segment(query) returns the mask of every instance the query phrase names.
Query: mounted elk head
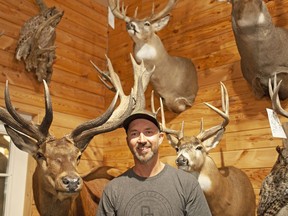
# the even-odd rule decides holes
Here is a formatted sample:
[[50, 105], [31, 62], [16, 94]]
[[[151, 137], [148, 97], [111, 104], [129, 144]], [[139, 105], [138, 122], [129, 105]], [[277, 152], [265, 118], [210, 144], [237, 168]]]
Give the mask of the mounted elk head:
[[264, 0], [218, 0], [218, 1], [232, 2], [232, 26], [238, 50], [241, 57], [241, 69], [244, 77], [252, 87], [253, 92], [257, 98], [261, 98], [264, 96], [269, 96], [268, 87], [268, 80], [277, 74], [278, 80], [283, 80], [283, 84], [279, 91], [279, 95], [280, 99], [286, 99], [288, 96], [288, 46], [287, 42], [288, 38], [288, 30], [278, 27], [273, 24], [272, 19], [266, 6]]
[[48, 8], [43, 0], [35, 0], [40, 9], [40, 13], [37, 15], [31, 18], [25, 23], [20, 32], [20, 36], [18, 42], [15, 57], [20, 62], [22, 58], [25, 63], [26, 70], [35, 72], [38, 80], [40, 83], [44, 79], [48, 83], [50, 82], [53, 70], [53, 65], [55, 57], [55, 51], [56, 47], [54, 45], [56, 37], [56, 28], [61, 20], [64, 13], [59, 11], [54, 7]]
[[184, 122], [180, 131], [166, 128], [164, 113], [162, 110], [162, 130], [165, 132], [170, 143], [177, 151], [177, 156], [176, 163], [179, 168], [189, 172], [195, 172], [199, 174], [198, 179], [200, 185], [205, 195], [212, 214], [214, 216], [224, 216], [228, 215], [247, 216], [255, 216], [255, 195], [251, 184], [246, 174], [242, 171], [234, 167], [223, 167], [218, 170], [217, 166], [213, 160], [209, 155], [209, 151], [217, 146], [220, 141], [229, 122], [229, 97], [225, 86], [221, 82], [222, 106], [223, 111], [207, 103], [204, 104], [206, 105], [220, 115], [224, 120], [222, 123], [209, 129], [205, 130], [203, 128], [203, 123], [201, 120], [201, 130], [199, 134], [195, 136], [184, 136]]
[[114, 16], [126, 22], [127, 29], [128, 33], [134, 42], [134, 56], [138, 62], [144, 61], [145, 67], [149, 70], [156, 66], [151, 78], [151, 82], [154, 89], [160, 96], [163, 100], [168, 109], [176, 113], [182, 112], [192, 105], [197, 94], [198, 88], [197, 73], [194, 65], [190, 59], [179, 57], [175, 57], [168, 54], [161, 40], [156, 33], [165, 27], [168, 23], [170, 17], [169, 13], [176, 4], [176, 0], [170, 0], [163, 10], [156, 14], [154, 14], [154, 8], [151, 16], [140, 19], [136, 19], [136, 10], [133, 18], [126, 15], [126, 8], [122, 7], [122, 10], [120, 9], [119, 0], [116, 4], [116, 0], [108, 0], [109, 6]]
[[[260, 191], [260, 196], [259, 203], [257, 211], [258, 216], [266, 215], [270, 215], [281, 216], [288, 215], [288, 209], [287, 188], [288, 184], [287, 180], [288, 168], [288, 145], [287, 139], [283, 139], [283, 147], [277, 146], [276, 150], [278, 153], [278, 157], [270, 173], [265, 178], [262, 183]], [[269, 83], [269, 93], [271, 98], [273, 110], [278, 114], [287, 118], [288, 118], [288, 112], [283, 109], [280, 103], [279, 96], [278, 95], [282, 81], [278, 83], [276, 82], [276, 78], [275, 76], [273, 86], [270, 78]], [[287, 136], [288, 134], [288, 125], [286, 121], [282, 126]]]
[[[20, 116], [12, 106], [9, 94], [8, 83], [6, 83], [5, 96], [6, 109], [0, 107], [0, 119], [4, 124], [7, 132], [16, 146], [21, 150], [31, 154], [37, 162], [37, 166], [33, 175], [33, 190], [35, 203], [40, 215], [67, 216], [81, 215], [86, 216], [84, 212], [85, 208], [79, 209], [79, 204], [75, 202], [82, 202], [77, 197], [84, 186], [83, 180], [77, 171], [77, 167], [82, 153], [86, 148], [93, 137], [99, 134], [111, 131], [121, 127], [124, 119], [137, 107], [145, 105], [143, 99], [144, 91], [141, 83], [146, 83], [142, 77], [148, 72], [143, 64], [138, 65], [133, 60], [135, 79], [137, 84], [134, 83], [134, 88], [129, 96], [124, 94], [118, 75], [114, 71], [112, 65], [107, 57], [109, 71], [106, 75], [117, 93], [108, 109], [102, 116], [84, 123], [75, 128], [70, 134], [66, 135], [59, 139], [56, 138], [49, 133], [49, 128], [52, 123], [53, 115], [52, 106], [48, 86], [44, 80], [45, 100], [46, 113], [40, 125], [35, 124], [27, 121]], [[106, 173], [112, 167], [101, 167], [84, 176], [84, 179], [91, 180], [92, 176], [99, 178], [111, 179], [113, 177]], [[121, 101], [115, 110], [113, 110], [119, 96]], [[92, 208], [92, 206], [86, 206], [86, 208]], [[103, 184], [99, 190], [103, 189]], [[79, 197], [88, 197], [83, 195]]]

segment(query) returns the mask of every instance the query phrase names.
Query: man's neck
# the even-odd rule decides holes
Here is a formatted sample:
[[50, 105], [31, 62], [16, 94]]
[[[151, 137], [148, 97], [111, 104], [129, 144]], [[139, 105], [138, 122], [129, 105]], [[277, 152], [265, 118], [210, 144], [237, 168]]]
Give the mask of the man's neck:
[[159, 160], [158, 160], [154, 162], [153, 161], [149, 161], [146, 163], [140, 163], [139, 161], [135, 162], [135, 167], [134, 165], [133, 170], [138, 176], [145, 177], [150, 177], [155, 176], [161, 172], [165, 166], [166, 165]]

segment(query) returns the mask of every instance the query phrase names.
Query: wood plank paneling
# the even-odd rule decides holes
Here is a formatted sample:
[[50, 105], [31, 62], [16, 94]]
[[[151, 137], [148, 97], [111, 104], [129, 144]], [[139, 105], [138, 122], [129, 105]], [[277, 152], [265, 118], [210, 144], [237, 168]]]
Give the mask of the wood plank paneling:
[[[106, 61], [105, 57], [108, 47], [107, 22], [107, 8], [103, 2], [92, 0], [71, 0], [67, 1], [55, 0], [44, 0], [48, 7], [56, 6], [60, 10], [64, 10], [64, 15], [56, 30], [56, 58], [53, 67], [52, 81], [49, 85], [54, 113], [54, 119], [50, 129], [50, 133], [57, 137], [61, 137], [71, 132], [75, 127], [84, 122], [101, 115], [106, 110], [106, 103], [109, 104], [111, 100], [105, 100], [106, 88], [98, 77], [97, 73], [90, 62], [90, 59], [102, 68], [106, 68]], [[8, 79], [11, 98], [13, 105], [19, 112], [28, 114], [34, 116], [34, 121], [39, 123], [43, 117], [44, 113], [44, 107], [43, 84], [38, 82], [35, 77], [34, 73], [25, 71], [25, 63], [17, 61], [14, 57], [20, 30], [24, 23], [33, 16], [39, 13], [39, 9], [34, 0], [25, 0], [21, 1], [13, 0], [0, 0], [0, 31], [5, 33], [0, 38], [0, 106], [4, 106], [4, 100], [3, 96], [5, 83]], [[95, 137], [84, 153], [78, 168], [80, 173], [84, 173], [95, 167], [102, 166], [104, 140], [101, 134]], [[34, 159], [30, 159], [30, 163], [27, 179], [25, 215], [39, 215], [34, 205], [30, 206], [33, 202], [32, 185], [32, 175], [35, 165]]]
[[[225, 134], [218, 147], [210, 153], [217, 165], [221, 165], [221, 151], [225, 165], [234, 165], [247, 173], [253, 185], [258, 202], [258, 196], [262, 181], [269, 172], [277, 157], [275, 146], [282, 145], [280, 139], [272, 138], [265, 109], [272, 107], [269, 99], [256, 100], [247, 82], [243, 79], [239, 62], [240, 58], [237, 49], [232, 31], [230, 18], [231, 8], [230, 4], [216, 2], [209, 0], [180, 0], [172, 12], [170, 22], [167, 27], [158, 33], [170, 54], [191, 58], [197, 67], [199, 90], [194, 106], [179, 115], [166, 111], [166, 120], [169, 127], [176, 129], [180, 128], [180, 123], [185, 119], [185, 135], [193, 135], [199, 132], [200, 119], [204, 117], [205, 129], [221, 123], [221, 118], [202, 103], [208, 102], [220, 108], [220, 80], [226, 85], [230, 96], [230, 121]], [[50, 132], [59, 137], [71, 132], [74, 128], [83, 122], [101, 115], [111, 101], [114, 94], [106, 90], [90, 62], [92, 59], [101, 69], [106, 70], [105, 53], [110, 58], [115, 70], [119, 74], [125, 92], [129, 94], [133, 81], [132, 65], [128, 54], [132, 52], [133, 44], [126, 31], [125, 22], [116, 20], [116, 29], [108, 28], [106, 0], [72, 0], [68, 1], [54, 0], [46, 0], [47, 6], [55, 6], [60, 10], [64, 10], [64, 15], [57, 28], [56, 49], [56, 60], [53, 66], [54, 70], [50, 86], [54, 112], [54, 120]], [[42, 84], [36, 81], [33, 73], [26, 72], [23, 63], [15, 60], [14, 55], [20, 29], [25, 21], [39, 12], [34, 0], [10, 1], [0, 0], [0, 31], [4, 30], [4, 35], [0, 39], [0, 93], [4, 91], [4, 82], [9, 80], [11, 98], [15, 107], [21, 112], [30, 114], [34, 116], [35, 121], [42, 119], [44, 111], [44, 104]], [[104, 164], [116, 167], [123, 171], [133, 165], [133, 159], [126, 144], [124, 129], [119, 129], [104, 135], [99, 135], [94, 138], [84, 153], [79, 166], [80, 172], [86, 172], [90, 169]], [[267, 5], [275, 23], [279, 26], [288, 27], [288, 0], [268, 1]], [[133, 14], [135, 7], [139, 6], [138, 14], [140, 18], [151, 13], [151, 1], [145, 0], [125, 0], [129, 14]], [[160, 148], [161, 160], [175, 166], [175, 152], [166, 139]], [[167, 0], [154, 0], [157, 12], [166, 4]], [[146, 95], [148, 110], [150, 106], [150, 98], [151, 86], [149, 86]], [[26, 210], [31, 215], [38, 215], [34, 205]], [[4, 105], [3, 94], [0, 94], [0, 106]], [[31, 194], [27, 193], [27, 200], [31, 200]], [[283, 101], [283, 107], [287, 107], [287, 101]], [[286, 120], [280, 117], [281, 122]]]

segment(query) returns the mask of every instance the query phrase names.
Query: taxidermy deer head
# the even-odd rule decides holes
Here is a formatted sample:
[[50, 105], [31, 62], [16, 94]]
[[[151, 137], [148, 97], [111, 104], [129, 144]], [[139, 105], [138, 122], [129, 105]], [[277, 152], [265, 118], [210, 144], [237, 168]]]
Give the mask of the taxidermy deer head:
[[18, 42], [15, 55], [16, 59], [20, 61], [23, 60], [25, 63], [26, 70], [35, 72], [38, 80], [40, 83], [44, 79], [48, 83], [50, 82], [53, 70], [53, 64], [55, 57], [55, 51], [56, 47], [54, 45], [56, 37], [56, 28], [60, 21], [63, 15], [63, 12], [59, 12], [55, 7], [48, 8], [45, 3], [41, 0], [36, 0], [41, 12], [37, 15], [31, 18], [25, 23], [20, 32], [20, 36]]
[[151, 77], [151, 82], [154, 89], [163, 100], [168, 109], [176, 113], [180, 113], [192, 106], [198, 91], [198, 86], [197, 75], [195, 67], [191, 60], [186, 58], [172, 56], [168, 54], [161, 40], [156, 33], [165, 27], [168, 23], [170, 17], [169, 13], [176, 4], [176, 0], [170, 0], [163, 10], [156, 14], [154, 14], [154, 8], [150, 17], [146, 17], [142, 19], [136, 19], [136, 10], [133, 18], [126, 15], [126, 8], [122, 7], [122, 10], [120, 9], [119, 0], [116, 4], [116, 0], [108, 0], [109, 6], [114, 16], [126, 22], [127, 30], [128, 33], [134, 42], [134, 56], [138, 62], [144, 61], [145, 67], [150, 70], [155, 66], [155, 69]]
[[218, 0], [219, 1], [232, 2], [232, 26], [238, 50], [241, 57], [241, 68], [244, 77], [252, 87], [253, 92], [257, 98], [261, 98], [264, 96], [269, 96], [268, 89], [268, 80], [277, 74], [278, 82], [280, 79], [284, 82], [279, 91], [279, 98], [284, 99], [288, 97], [288, 46], [287, 42], [288, 38], [288, 31], [283, 28], [277, 27], [273, 24], [272, 19], [266, 6], [264, 0]]
[[203, 129], [203, 123], [201, 120], [201, 130], [199, 134], [195, 136], [184, 136], [184, 123], [179, 131], [166, 128], [164, 113], [162, 111], [162, 129], [167, 135], [168, 140], [172, 147], [176, 149], [177, 153], [176, 163], [179, 168], [189, 172], [194, 172], [198, 173], [198, 181], [204, 193], [213, 216], [226, 216], [230, 215], [245, 216], [255, 216], [255, 195], [250, 180], [244, 172], [235, 167], [223, 167], [218, 169], [214, 161], [209, 155], [209, 151], [216, 147], [219, 143], [229, 122], [229, 97], [225, 86], [221, 82], [222, 107], [223, 111], [207, 103], [204, 103], [224, 119], [222, 123], [206, 130]]

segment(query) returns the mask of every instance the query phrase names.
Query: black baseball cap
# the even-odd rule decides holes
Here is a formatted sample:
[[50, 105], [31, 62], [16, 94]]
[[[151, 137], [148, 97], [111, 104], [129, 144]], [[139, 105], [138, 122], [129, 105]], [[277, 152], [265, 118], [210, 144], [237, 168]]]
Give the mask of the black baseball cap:
[[157, 117], [150, 112], [145, 110], [141, 110], [133, 113], [128, 117], [124, 120], [123, 125], [124, 128], [126, 132], [127, 132], [129, 125], [131, 122], [137, 119], [144, 119], [148, 120], [156, 125], [159, 130], [160, 130], [160, 125], [156, 118]]

